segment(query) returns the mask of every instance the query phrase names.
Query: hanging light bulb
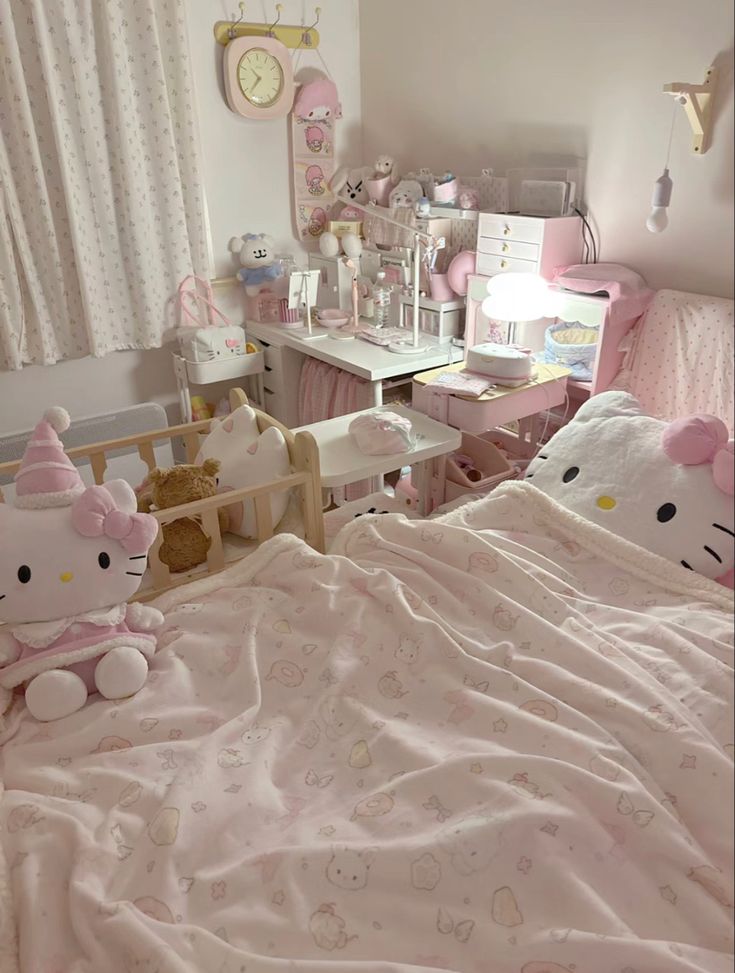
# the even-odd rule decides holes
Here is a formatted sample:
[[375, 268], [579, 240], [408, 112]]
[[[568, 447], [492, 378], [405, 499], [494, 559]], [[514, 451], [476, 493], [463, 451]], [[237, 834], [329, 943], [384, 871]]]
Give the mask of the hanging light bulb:
[[646, 228], [653, 233], [660, 233], [667, 227], [668, 223], [667, 209], [671, 199], [673, 183], [669, 175], [669, 169], [665, 168], [662, 174], [655, 182], [652, 198], [652, 209], [646, 221]]

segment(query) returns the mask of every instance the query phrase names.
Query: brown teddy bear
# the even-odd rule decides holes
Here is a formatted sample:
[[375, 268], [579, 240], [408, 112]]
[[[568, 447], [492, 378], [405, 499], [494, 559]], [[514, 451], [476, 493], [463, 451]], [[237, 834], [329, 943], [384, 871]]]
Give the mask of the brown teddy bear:
[[[201, 465], [180, 465], [167, 469], [154, 468], [138, 490], [138, 508], [140, 512], [166, 509], [213, 496], [217, 493], [217, 474], [221, 465], [218, 460], [208, 459]], [[160, 559], [174, 573], [186, 571], [206, 561], [211, 542], [205, 533], [198, 518], [181, 518], [163, 526], [163, 543], [159, 552]], [[218, 509], [218, 516], [221, 532], [228, 528], [228, 517], [224, 509]]]

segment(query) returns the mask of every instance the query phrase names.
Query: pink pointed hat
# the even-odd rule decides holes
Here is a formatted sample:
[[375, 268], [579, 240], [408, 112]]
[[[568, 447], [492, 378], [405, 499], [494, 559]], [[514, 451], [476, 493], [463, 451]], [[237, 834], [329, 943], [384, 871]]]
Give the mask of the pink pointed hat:
[[57, 406], [46, 411], [42, 419], [37, 425], [27, 445], [20, 468], [15, 476], [16, 492], [15, 506], [26, 509], [42, 509], [69, 505], [86, 489], [78, 471], [66, 454], [58, 434], [70, 427], [70, 417], [66, 410]]

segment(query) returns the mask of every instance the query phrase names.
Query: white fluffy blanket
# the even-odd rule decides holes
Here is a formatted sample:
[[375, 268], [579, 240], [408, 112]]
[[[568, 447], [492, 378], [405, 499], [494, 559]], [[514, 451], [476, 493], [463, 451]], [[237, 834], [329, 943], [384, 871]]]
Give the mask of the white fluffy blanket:
[[281, 973], [423, 973], [432, 970], [484, 973], [725, 973], [732, 966], [732, 601], [731, 594], [577, 519], [525, 484], [508, 484], [489, 498], [427, 524], [394, 515], [360, 518], [341, 533], [332, 556], [316, 556], [297, 539], [280, 535], [226, 574], [182, 588], [157, 602], [168, 616], [153, 674], [141, 694], [117, 706], [100, 700], [60, 723], [41, 727], [16, 706], [3, 739], [0, 831], [19, 928], [21, 967], [25, 971]]

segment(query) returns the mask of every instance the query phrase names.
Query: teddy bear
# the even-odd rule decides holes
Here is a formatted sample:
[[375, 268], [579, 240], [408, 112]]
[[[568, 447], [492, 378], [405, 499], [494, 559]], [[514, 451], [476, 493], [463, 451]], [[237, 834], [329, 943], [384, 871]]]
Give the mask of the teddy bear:
[[255, 297], [260, 291], [263, 285], [278, 279], [283, 274], [280, 264], [276, 263], [274, 239], [265, 234], [246, 234], [240, 237], [232, 237], [229, 243], [229, 250], [238, 257], [241, 267], [237, 274], [238, 279], [245, 285], [246, 295]]
[[[180, 465], [167, 469], [156, 468], [151, 471], [138, 492], [138, 511], [146, 513], [155, 510], [163, 510], [216, 495], [218, 491], [217, 475], [220, 468], [219, 460], [207, 459], [200, 465]], [[163, 526], [163, 542], [158, 557], [175, 573], [186, 571], [206, 561], [211, 542], [205, 533], [197, 518], [181, 518]], [[218, 509], [218, 518], [221, 532], [227, 530], [229, 523], [228, 515], [224, 509]]]

